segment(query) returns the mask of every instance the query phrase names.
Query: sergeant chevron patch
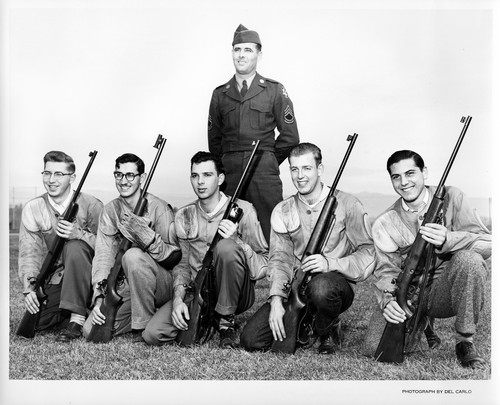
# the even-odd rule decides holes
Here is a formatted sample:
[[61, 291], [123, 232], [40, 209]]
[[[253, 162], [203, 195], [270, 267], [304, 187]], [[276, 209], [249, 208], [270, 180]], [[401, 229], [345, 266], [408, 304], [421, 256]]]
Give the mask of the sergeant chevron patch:
[[287, 106], [284, 111], [284, 122], [287, 124], [292, 124], [294, 121], [294, 116], [292, 108], [288, 105]]
[[212, 118], [210, 114], [208, 117], [208, 130], [211, 130], [213, 126]]

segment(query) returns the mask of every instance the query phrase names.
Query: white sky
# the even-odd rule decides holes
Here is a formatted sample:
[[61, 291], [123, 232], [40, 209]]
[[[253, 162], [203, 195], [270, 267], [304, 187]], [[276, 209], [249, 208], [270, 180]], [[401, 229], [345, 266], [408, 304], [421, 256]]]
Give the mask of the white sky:
[[[394, 150], [408, 148], [421, 153], [430, 171], [430, 182], [437, 184], [462, 127], [459, 121], [463, 115], [471, 115], [473, 120], [447, 183], [461, 187], [470, 197], [490, 197], [491, 158], [488, 152], [492, 134], [492, 10], [385, 9], [335, 9], [332, 2], [271, 2], [272, 7], [259, 2], [241, 8], [240, 3], [189, 2], [182, 7], [178, 2], [90, 1], [14, 1], [9, 11], [7, 84], [9, 156], [25, 156], [22, 166], [16, 158], [10, 161], [10, 186], [22, 191], [22, 187], [37, 187], [38, 194], [43, 191], [40, 173], [43, 153], [52, 149], [62, 150], [73, 156], [81, 172], [87, 163], [89, 151], [95, 149], [99, 152], [84, 189], [92, 192], [106, 202], [116, 195], [112, 175], [114, 159], [124, 152], [134, 152], [144, 159], [148, 168], [156, 152], [152, 146], [159, 132], [167, 138], [166, 148], [150, 190], [176, 205], [194, 197], [188, 179], [190, 158], [197, 150], [207, 150], [206, 129], [211, 90], [230, 79], [234, 71], [230, 52], [233, 32], [240, 22], [259, 32], [263, 45], [263, 58], [257, 69], [262, 75], [279, 80], [284, 84], [294, 104], [301, 140], [313, 142], [322, 148], [327, 169], [325, 181], [331, 184], [347, 146], [346, 135], [358, 132], [359, 138], [339, 187], [352, 193], [371, 192], [393, 193], [385, 168], [386, 159]], [[280, 166], [287, 196], [294, 191], [289, 178], [288, 165]], [[475, 175], [469, 176], [471, 166]]]
[[[123, 152], [137, 153], [149, 167], [156, 152], [152, 146], [160, 132], [168, 141], [149, 190], [177, 206], [194, 197], [188, 179], [190, 158], [197, 150], [207, 150], [206, 131], [209, 102], [213, 88], [228, 81], [234, 71], [231, 59], [231, 35], [240, 23], [259, 32], [263, 45], [263, 58], [257, 71], [284, 84], [294, 104], [301, 140], [315, 143], [323, 149], [326, 183], [331, 183], [347, 147], [346, 136], [355, 132], [360, 135], [338, 188], [354, 193], [371, 192], [394, 194], [384, 165], [388, 156], [397, 149], [413, 149], [422, 154], [430, 171], [429, 183], [437, 184], [461, 130], [460, 116], [472, 115], [473, 120], [446, 184], [456, 185], [472, 197], [488, 198], [497, 192], [493, 189], [494, 143], [494, 97], [498, 78], [494, 64], [498, 1], [441, 0], [345, 1], [336, 0], [214, 1], [132, 0], [0, 0], [1, 70], [1, 149], [2, 209], [6, 212], [10, 188], [43, 190], [40, 173], [43, 153], [55, 148], [73, 155], [81, 174], [88, 161], [88, 152], [95, 149], [99, 152], [84, 188], [107, 202], [116, 195], [112, 174], [114, 159]], [[474, 389], [474, 398], [498, 398], [498, 390], [489, 382], [459, 382], [406, 384], [404, 388]], [[1, 354], [1, 390], [7, 387], [10, 403], [23, 403], [22, 394], [32, 384], [8, 381], [7, 344]], [[381, 382], [367, 386], [390, 388], [369, 399], [371, 405], [391, 398], [397, 403], [418, 403], [422, 397], [401, 395], [402, 386]], [[115, 398], [134, 398], [144, 387], [127, 381]], [[348, 397], [364, 392], [348, 382], [335, 382], [335, 391]], [[98, 382], [89, 389], [75, 381], [73, 385], [84, 396], [73, 397], [72, 404], [87, 398]], [[293, 193], [286, 163], [280, 166], [286, 194]], [[428, 404], [450, 400], [463, 404], [466, 396], [424, 398]], [[181, 386], [179, 382], [162, 382], [161, 389], [168, 396]], [[44, 385], [57, 403], [66, 403], [64, 393]], [[248, 397], [237, 394], [242, 404], [256, 397], [266, 398], [265, 391], [255, 390]], [[4, 280], [0, 307], [8, 309], [8, 280]], [[319, 398], [329, 398], [331, 385], [323, 384], [316, 392]], [[279, 385], [293, 393], [301, 384]], [[1, 216], [0, 229], [8, 230], [6, 216]], [[2, 325], [8, 325], [8, 310], [2, 311]], [[7, 269], [8, 255], [4, 254], [3, 267]], [[3, 240], [3, 252], [9, 249]]]

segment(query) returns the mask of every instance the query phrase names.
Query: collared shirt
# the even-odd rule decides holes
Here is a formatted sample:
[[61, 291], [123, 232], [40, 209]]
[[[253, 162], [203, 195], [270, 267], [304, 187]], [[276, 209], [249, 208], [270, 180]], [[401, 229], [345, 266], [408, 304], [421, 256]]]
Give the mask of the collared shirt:
[[[22, 211], [20, 228], [19, 233], [19, 276], [24, 288], [24, 292], [32, 291], [29, 280], [39, 274], [45, 255], [46, 248], [52, 246], [57, 236], [55, 232], [59, 218], [58, 212], [52, 205], [49, 200], [47, 192], [41, 196], [35, 198], [26, 203]], [[87, 243], [90, 247], [94, 248], [98, 225], [99, 217], [103, 208], [102, 202], [96, 198], [83, 192], [79, 194], [77, 201], [79, 208], [76, 217], [76, 223], [82, 230], [81, 240]]]
[[238, 85], [238, 89], [241, 93], [241, 90], [243, 86], [243, 81], [246, 81], [247, 85], [247, 88], [250, 88], [252, 82], [256, 75], [256, 73], [255, 72], [252, 76], [246, 79], [244, 79], [240, 77], [237, 75], [235, 75], [235, 78]]
[[[377, 265], [374, 272], [377, 297], [381, 310], [395, 297], [385, 291], [392, 291], [396, 288], [393, 280], [397, 278], [402, 269], [420, 227], [420, 223], [417, 213], [403, 209], [402, 198], [399, 198], [396, 202], [377, 218], [372, 225], [372, 233], [376, 251]], [[484, 225], [465, 197], [464, 193], [455, 187], [447, 186], [443, 207], [443, 224], [448, 230], [446, 241], [440, 249], [435, 249], [437, 257], [431, 280], [435, 280], [442, 274], [453, 254], [461, 250], [470, 250], [478, 253], [485, 259], [491, 256], [491, 233]], [[429, 194], [435, 195], [436, 187], [429, 186]], [[424, 208], [429, 209], [430, 202], [429, 200]]]
[[47, 196], [50, 204], [61, 216], [64, 213], [68, 206], [72, 198], [73, 198], [74, 192], [73, 190], [70, 190], [66, 199], [60, 204], [55, 201], [50, 195]]
[[[226, 209], [229, 199], [225, 194], [225, 202], [213, 216], [209, 217], [207, 213], [201, 209], [198, 201], [189, 204], [176, 211], [174, 225], [171, 229], [182, 251], [181, 262], [173, 269], [174, 287], [187, 285], [195, 278], [197, 273], [202, 267], [204, 258], [213, 240]], [[238, 245], [242, 247], [245, 254], [251, 279], [256, 280], [264, 277], [267, 271], [268, 253], [268, 246], [259, 223], [255, 207], [246, 201], [237, 199], [236, 203], [244, 212], [242, 217], [238, 224], [237, 232], [232, 236]]]
[[[428, 189], [426, 186], [424, 197], [421, 205], [419, 209], [417, 210], [411, 209], [406, 203], [403, 199], [401, 199], [401, 203], [402, 207], [405, 211], [410, 212], [417, 214], [423, 211], [425, 212], [425, 208], [426, 208], [428, 203], [430, 194]], [[419, 223], [421, 224], [424, 218], [424, 214], [420, 215], [419, 214], [418, 220], [419, 218]]]
[[[288, 292], [284, 286], [290, 284], [295, 271], [300, 271], [301, 259], [323, 208], [326, 196], [329, 192], [330, 187], [324, 187], [319, 203], [315, 204], [313, 208], [303, 202], [296, 194], [279, 203], [273, 210], [271, 221], [270, 255], [267, 275], [271, 284], [269, 296], [278, 295], [286, 299]], [[335, 221], [327, 242], [322, 252], [327, 261], [329, 271], [337, 271], [348, 280], [355, 282], [365, 280], [373, 272], [375, 265], [375, 258], [368, 217], [360, 201], [353, 196], [338, 190], [334, 192], [337, 199], [337, 207], [335, 211]]]
[[[100, 282], [108, 277], [110, 270], [114, 264], [116, 255], [120, 248], [120, 245], [124, 237], [119, 230], [118, 224], [125, 213], [129, 214], [133, 212], [128, 205], [123, 197], [119, 197], [106, 204], [100, 217], [95, 246], [95, 254], [92, 267], [92, 282], [94, 289], [94, 294], [93, 301], [101, 292], [97, 287]], [[147, 206], [143, 214], [151, 223], [150, 228], [155, 232], [155, 236], [150, 246], [148, 247], [147, 252], [155, 261], [160, 262], [168, 258], [173, 251], [177, 251], [180, 249], [172, 243], [169, 237], [170, 227], [173, 221], [173, 211], [166, 201], [146, 192]]]
[[304, 199], [300, 194], [297, 194], [299, 199], [306, 205], [310, 208], [314, 208], [315, 206], [319, 204], [325, 199], [326, 199], [330, 191], [330, 189], [329, 187], [325, 187], [323, 183], [321, 183], [322, 189], [318, 201], [312, 204], [310, 204], [306, 201]]
[[[228, 199], [228, 198], [224, 193], [220, 192], [220, 199], [217, 205], [212, 212], [205, 214], [210, 218], [211, 218], [217, 214], [226, 203]], [[203, 210], [201, 206], [201, 204], [199, 200], [197, 202], [199, 206], [199, 208]]]

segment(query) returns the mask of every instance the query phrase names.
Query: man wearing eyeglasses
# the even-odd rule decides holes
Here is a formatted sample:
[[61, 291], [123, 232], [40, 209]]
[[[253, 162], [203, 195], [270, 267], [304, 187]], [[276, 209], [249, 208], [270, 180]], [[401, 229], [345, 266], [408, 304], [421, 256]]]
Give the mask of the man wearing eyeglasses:
[[146, 194], [147, 205], [142, 217], [135, 215], [134, 211], [141, 194], [141, 185], [146, 179], [145, 166], [143, 160], [131, 153], [126, 153], [116, 159], [114, 177], [119, 196], [106, 205], [100, 218], [96, 244], [96, 252], [92, 267], [92, 283], [94, 287], [93, 310], [84, 327], [84, 336], [88, 336], [93, 324], [102, 325], [106, 320], [100, 309], [105, 294], [106, 282], [122, 240], [126, 237], [133, 245], [123, 254], [122, 262], [125, 278], [119, 283], [118, 292], [123, 301], [116, 314], [114, 329], [116, 335], [128, 332], [135, 332], [134, 341], [142, 341], [142, 332], [158, 308], [171, 299], [172, 283], [171, 269], [180, 257], [180, 249], [171, 243], [169, 236], [169, 227], [173, 220], [173, 210], [167, 202], [149, 193]]
[[[23, 285], [23, 291], [26, 310], [33, 314], [41, 311], [37, 329], [40, 330], [65, 328], [55, 341], [68, 342], [81, 336], [84, 323], [92, 294], [91, 285], [91, 268], [99, 217], [103, 207], [102, 202], [88, 194], [81, 192], [77, 200], [79, 207], [75, 222], [69, 222], [60, 218], [70, 203], [73, 197], [71, 186], [76, 179], [75, 164], [72, 158], [62, 151], [50, 151], [43, 157], [44, 165], [42, 178], [46, 193], [29, 201], [23, 208], [19, 234], [19, 276]], [[61, 256], [57, 264], [57, 269], [48, 281], [45, 290], [48, 297], [41, 307], [34, 290], [35, 283], [45, 257], [45, 250], [54, 243], [56, 236], [66, 240]]]

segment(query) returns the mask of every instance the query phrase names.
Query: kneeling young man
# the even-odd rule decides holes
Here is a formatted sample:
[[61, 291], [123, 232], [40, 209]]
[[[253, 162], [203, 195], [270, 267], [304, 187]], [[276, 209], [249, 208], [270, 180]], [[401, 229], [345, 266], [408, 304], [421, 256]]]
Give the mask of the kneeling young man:
[[144, 336], [147, 343], [155, 345], [161, 345], [173, 342], [179, 330], [187, 330], [190, 317], [189, 308], [184, 302], [187, 287], [195, 278], [197, 273], [202, 267], [203, 259], [217, 231], [222, 237], [214, 251], [214, 264], [217, 292], [217, 301], [215, 309], [219, 319], [220, 348], [233, 348], [237, 345], [234, 319], [236, 315], [248, 310], [253, 304], [255, 298], [254, 287], [255, 281], [265, 276], [268, 257], [268, 247], [254, 208], [249, 202], [237, 199], [236, 203], [243, 211], [243, 215], [238, 224], [228, 219], [222, 219], [230, 198], [219, 190], [225, 179], [223, 167], [219, 159], [209, 152], [198, 152], [191, 158], [191, 184], [198, 199], [176, 212], [174, 232], [182, 252], [181, 262], [173, 269], [174, 299], [162, 307], [148, 326]]
[[[32, 315], [41, 311], [37, 327], [38, 330], [66, 327], [58, 337], [57, 342], [67, 342], [80, 337], [92, 296], [91, 271], [99, 216], [103, 206], [102, 202], [90, 195], [81, 192], [76, 201], [79, 207], [75, 222], [71, 223], [60, 218], [72, 200], [74, 191], [70, 190], [75, 178], [75, 164], [72, 158], [62, 151], [50, 151], [44, 157], [44, 168], [42, 178], [46, 193], [28, 202], [23, 209], [19, 235], [19, 275], [24, 287], [25, 307]], [[45, 288], [48, 298], [41, 307], [33, 288], [43, 263], [45, 248], [50, 247], [57, 236], [66, 240], [61, 256], [57, 263], [57, 269], [49, 279]]]
[[320, 337], [319, 353], [331, 354], [341, 345], [341, 325], [339, 315], [348, 309], [353, 302], [355, 282], [362, 280], [371, 274], [374, 266], [374, 254], [367, 216], [360, 202], [354, 197], [337, 189], [335, 193], [338, 203], [335, 223], [323, 253], [308, 256], [302, 263], [300, 261], [329, 192], [329, 187], [320, 182], [323, 170], [321, 150], [315, 145], [308, 143], [302, 143], [292, 149], [289, 156], [290, 171], [293, 183], [298, 193], [281, 202], [274, 208], [271, 218], [271, 236], [268, 274], [271, 284], [269, 297], [271, 301], [263, 305], [248, 322], [241, 335], [241, 345], [248, 350], [265, 350], [270, 348], [273, 340], [281, 340], [286, 337], [283, 321], [288, 293], [287, 286], [291, 285], [294, 273], [298, 271], [309, 272], [314, 275], [306, 288], [306, 304], [313, 317], [312, 325], [314, 333]]
[[[405, 321], [405, 314], [391, 293], [395, 288], [393, 281], [400, 273], [416, 235], [420, 232], [424, 240], [434, 246], [433, 254], [435, 261], [430, 270], [430, 290], [427, 301], [422, 303], [424, 307], [424, 322], [428, 318], [432, 324], [433, 318], [447, 318], [455, 316], [456, 357], [462, 366], [475, 368], [484, 364], [484, 360], [479, 356], [473, 343], [473, 338], [484, 301], [484, 291], [487, 274], [485, 259], [491, 256], [491, 235], [472, 209], [463, 193], [455, 187], [447, 187], [442, 214], [442, 223], [428, 223], [424, 226], [420, 226], [437, 187], [426, 186], [427, 170], [421, 155], [409, 150], [401, 150], [392, 154], [387, 161], [387, 167], [394, 190], [401, 198], [376, 219], [372, 227], [372, 233], [376, 250], [377, 264], [374, 274], [377, 297], [380, 308], [375, 311], [369, 326], [365, 343], [366, 354], [373, 354], [376, 349], [386, 321], [397, 324]], [[438, 346], [439, 340], [432, 332], [428, 337], [429, 347]], [[407, 342], [407, 348], [414, 346], [416, 342]]]
[[102, 325], [106, 320], [100, 309], [107, 288], [106, 283], [110, 270], [114, 264], [116, 255], [124, 238], [128, 239], [133, 244], [122, 257], [122, 265], [125, 278], [117, 288], [117, 292], [124, 299], [115, 317], [114, 335], [133, 331], [137, 336], [136, 340], [140, 342], [142, 333], [158, 307], [171, 299], [172, 285], [171, 268], [179, 261], [180, 251], [178, 247], [172, 244], [169, 238], [169, 228], [173, 220], [173, 211], [169, 204], [150, 193], [146, 193], [147, 205], [142, 217], [135, 215], [134, 210], [141, 195], [141, 185], [146, 178], [144, 161], [132, 153], [126, 153], [116, 159], [114, 175], [116, 187], [120, 196], [107, 204], [100, 218], [96, 244], [96, 251], [92, 266], [92, 282], [94, 286], [94, 306], [91, 318], [85, 323], [84, 334], [87, 337], [93, 325]]

